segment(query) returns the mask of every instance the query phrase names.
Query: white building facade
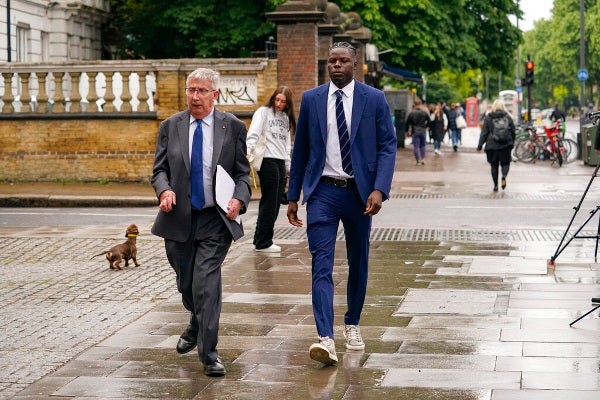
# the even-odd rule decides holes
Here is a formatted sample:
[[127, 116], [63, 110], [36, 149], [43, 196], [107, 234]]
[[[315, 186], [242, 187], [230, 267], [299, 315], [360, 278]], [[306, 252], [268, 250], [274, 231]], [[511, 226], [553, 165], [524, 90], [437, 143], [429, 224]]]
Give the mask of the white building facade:
[[26, 63], [37, 62], [60, 62], [98, 60], [102, 58], [101, 26], [107, 20], [110, 9], [109, 0], [64, 0], [60, 1], [38, 0], [0, 0], [0, 63], [9, 61]]

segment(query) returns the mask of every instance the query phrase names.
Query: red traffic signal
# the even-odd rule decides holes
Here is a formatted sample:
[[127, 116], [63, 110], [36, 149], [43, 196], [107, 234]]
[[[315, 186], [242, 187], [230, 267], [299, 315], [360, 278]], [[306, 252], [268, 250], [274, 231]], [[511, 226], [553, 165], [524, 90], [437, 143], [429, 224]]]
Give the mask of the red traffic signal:
[[534, 62], [530, 60], [528, 62], [527, 60], [525, 67], [526, 67], [526, 71], [533, 71], [534, 69]]
[[525, 62], [525, 69], [526, 71], [524, 81], [524, 85], [527, 86], [533, 85], [534, 81], [534, 62], [530, 60], [529, 60]]

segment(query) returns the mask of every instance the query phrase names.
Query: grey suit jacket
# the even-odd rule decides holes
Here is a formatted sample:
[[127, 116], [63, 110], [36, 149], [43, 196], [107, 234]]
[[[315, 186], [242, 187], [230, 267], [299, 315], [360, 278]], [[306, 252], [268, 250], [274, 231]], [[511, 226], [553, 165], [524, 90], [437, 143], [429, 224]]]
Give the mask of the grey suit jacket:
[[[161, 123], [158, 136], [151, 183], [158, 198], [164, 190], [173, 190], [176, 195], [176, 204], [170, 213], [159, 211], [152, 228], [152, 233], [163, 238], [180, 242], [185, 242], [190, 236], [192, 212], [191, 203], [189, 145], [189, 124], [190, 112], [186, 110], [173, 115]], [[214, 182], [216, 171], [216, 166], [220, 165], [228, 172], [235, 182], [235, 188], [233, 197], [242, 201], [243, 205], [240, 213], [244, 213], [251, 197], [250, 180], [249, 176], [250, 167], [246, 157], [246, 125], [233, 115], [214, 109], [214, 131], [213, 154], [211, 172]], [[220, 214], [232, 235], [233, 239], [237, 240], [244, 234], [242, 225], [228, 219], [223, 211], [219, 209]]]

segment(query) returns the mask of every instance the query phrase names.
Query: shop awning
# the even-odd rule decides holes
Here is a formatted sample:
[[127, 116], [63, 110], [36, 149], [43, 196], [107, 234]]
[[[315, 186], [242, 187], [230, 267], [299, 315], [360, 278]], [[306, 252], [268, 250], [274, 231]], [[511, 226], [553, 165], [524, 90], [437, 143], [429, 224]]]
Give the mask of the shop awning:
[[404, 81], [409, 81], [422, 83], [423, 79], [422, 75], [413, 72], [398, 68], [389, 66], [384, 63], [382, 65], [382, 72], [383, 74], [396, 79]]

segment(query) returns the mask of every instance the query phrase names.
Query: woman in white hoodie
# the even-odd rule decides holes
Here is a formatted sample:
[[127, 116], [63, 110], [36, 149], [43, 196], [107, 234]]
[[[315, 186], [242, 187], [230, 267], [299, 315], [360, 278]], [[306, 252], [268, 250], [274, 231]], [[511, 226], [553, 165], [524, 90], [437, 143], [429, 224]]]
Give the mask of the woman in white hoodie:
[[291, 142], [291, 136], [295, 129], [296, 123], [291, 90], [285, 86], [280, 86], [272, 94], [267, 104], [257, 109], [253, 116], [247, 135], [247, 152], [249, 158], [261, 135], [266, 135], [266, 145], [262, 162], [257, 172], [260, 181], [261, 197], [259, 204], [258, 215], [253, 243], [256, 251], [272, 253], [280, 252], [281, 248], [273, 243], [274, 225], [279, 213], [281, 202], [285, 189], [290, 166]]

